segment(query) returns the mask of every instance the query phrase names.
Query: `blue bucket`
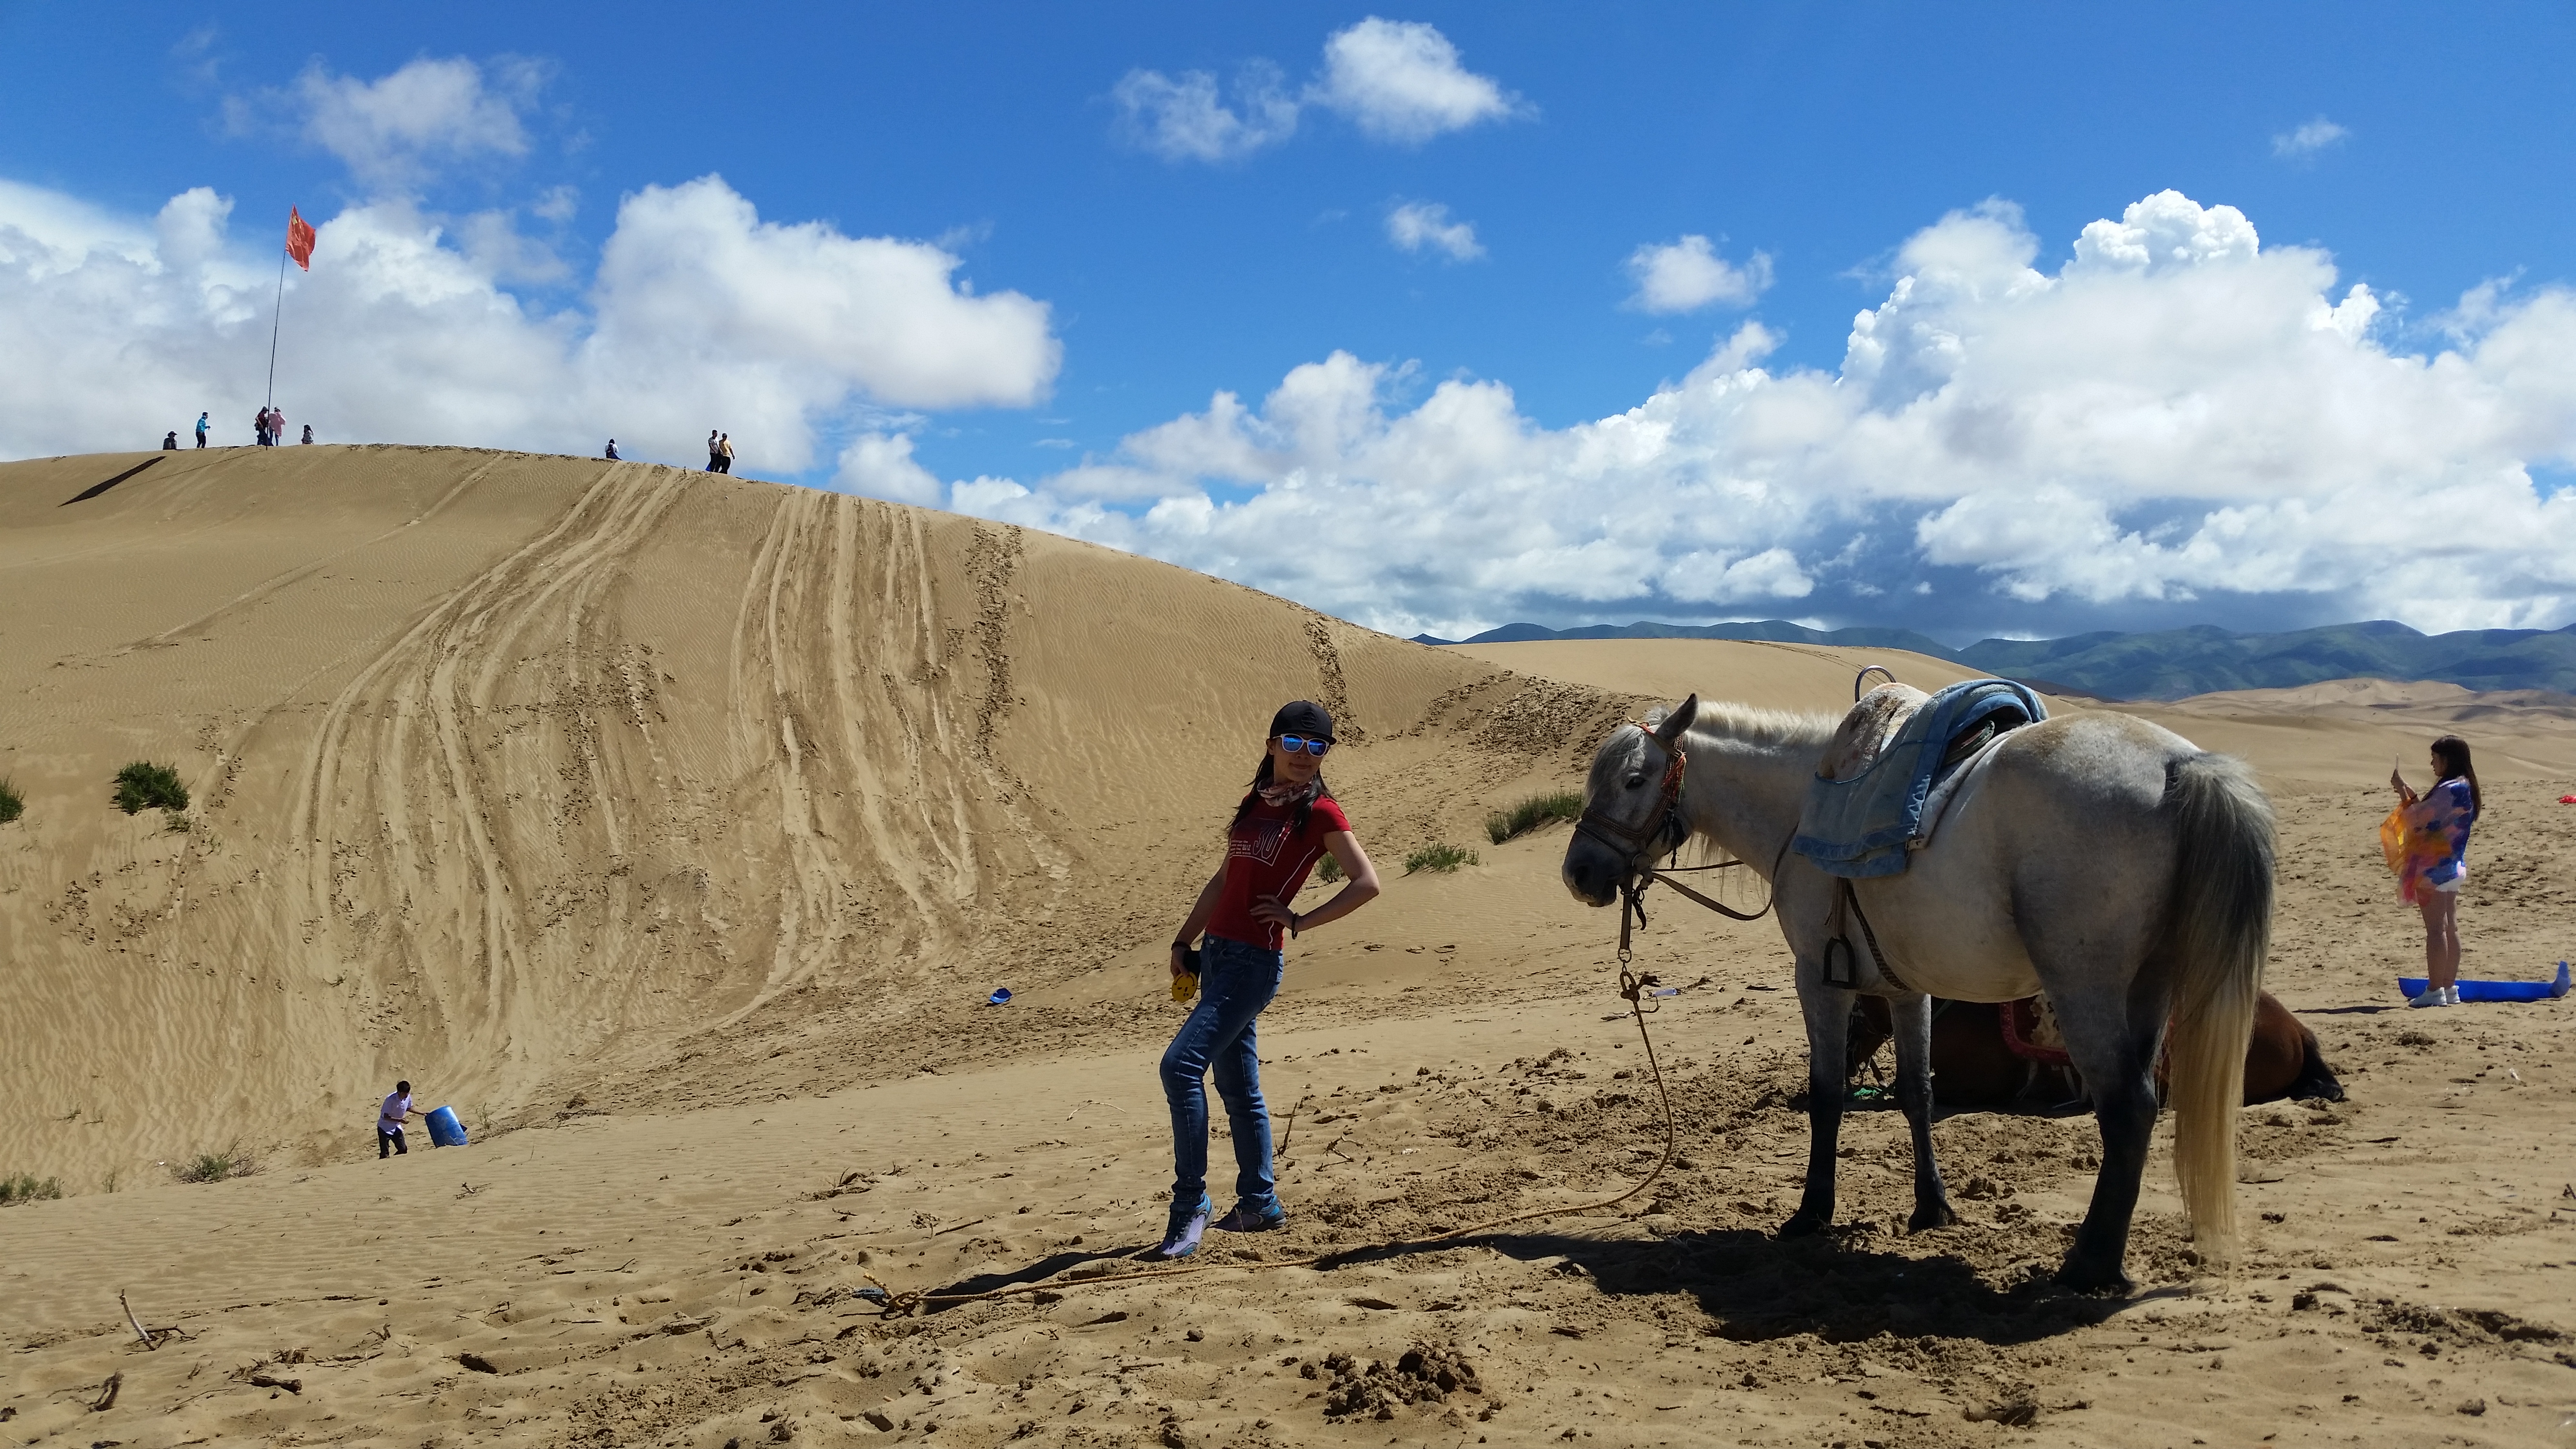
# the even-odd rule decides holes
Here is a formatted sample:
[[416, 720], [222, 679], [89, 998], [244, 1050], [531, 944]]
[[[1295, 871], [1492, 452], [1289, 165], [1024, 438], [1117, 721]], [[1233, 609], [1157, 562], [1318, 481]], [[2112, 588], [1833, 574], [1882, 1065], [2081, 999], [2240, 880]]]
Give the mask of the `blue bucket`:
[[439, 1147], [460, 1147], [468, 1144], [467, 1134], [453, 1108], [449, 1106], [442, 1106], [426, 1114], [425, 1121], [433, 1145]]

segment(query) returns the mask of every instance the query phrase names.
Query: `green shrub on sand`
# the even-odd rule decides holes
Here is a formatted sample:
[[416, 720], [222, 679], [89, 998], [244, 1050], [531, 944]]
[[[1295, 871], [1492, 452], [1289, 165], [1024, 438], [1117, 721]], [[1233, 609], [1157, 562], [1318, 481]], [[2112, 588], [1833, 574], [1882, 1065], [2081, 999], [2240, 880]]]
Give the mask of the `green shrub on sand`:
[[1486, 829], [1491, 843], [1499, 845], [1553, 821], [1579, 819], [1582, 808], [1582, 795], [1575, 791], [1560, 791], [1531, 796], [1504, 810], [1493, 811], [1487, 816]]
[[0, 1206], [16, 1205], [39, 1200], [59, 1199], [65, 1196], [58, 1178], [39, 1179], [29, 1174], [13, 1175], [0, 1175]]
[[112, 804], [129, 815], [152, 808], [184, 812], [190, 805], [189, 793], [174, 769], [166, 765], [137, 761], [124, 766], [116, 776]]
[[0, 825], [13, 822], [20, 818], [24, 809], [23, 797], [11, 781], [0, 777]]
[[218, 1152], [198, 1154], [174, 1166], [174, 1174], [180, 1181], [190, 1183], [211, 1183], [248, 1175], [257, 1171], [257, 1163], [237, 1143]]
[[1404, 870], [1407, 875], [1421, 871], [1452, 872], [1462, 865], [1481, 864], [1477, 852], [1445, 843], [1425, 846], [1409, 854], [1404, 861]]

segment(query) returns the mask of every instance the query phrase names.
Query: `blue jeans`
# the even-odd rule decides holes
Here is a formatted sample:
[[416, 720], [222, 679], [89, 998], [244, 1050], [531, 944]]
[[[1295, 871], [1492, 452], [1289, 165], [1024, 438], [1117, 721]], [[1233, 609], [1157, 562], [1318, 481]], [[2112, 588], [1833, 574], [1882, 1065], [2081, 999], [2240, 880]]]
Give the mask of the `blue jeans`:
[[1255, 1019], [1278, 992], [1284, 976], [1284, 954], [1211, 934], [1203, 940], [1199, 1002], [1162, 1057], [1160, 1070], [1172, 1117], [1176, 1174], [1172, 1198], [1176, 1206], [1195, 1204], [1206, 1190], [1209, 1120], [1203, 1078], [1213, 1068], [1215, 1086], [1227, 1109], [1237, 1167], [1236, 1194], [1240, 1201], [1264, 1212], [1276, 1204], [1271, 1167], [1272, 1131], [1259, 1084]]

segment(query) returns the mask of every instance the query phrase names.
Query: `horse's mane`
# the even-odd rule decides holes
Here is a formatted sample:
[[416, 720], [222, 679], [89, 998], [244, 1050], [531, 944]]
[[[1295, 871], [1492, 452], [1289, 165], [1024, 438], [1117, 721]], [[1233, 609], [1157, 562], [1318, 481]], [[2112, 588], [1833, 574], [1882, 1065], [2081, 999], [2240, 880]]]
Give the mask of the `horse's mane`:
[[1840, 716], [1763, 708], [1702, 698], [1689, 734], [1738, 740], [1757, 745], [1812, 745], [1820, 750], [1830, 743], [1841, 722]]
[[[1763, 708], [1734, 702], [1714, 701], [1702, 697], [1685, 740], [1685, 748], [1718, 747], [1734, 742], [1758, 748], [1783, 748], [1820, 754], [1831, 742], [1841, 723], [1840, 716]], [[1696, 833], [1680, 848], [1702, 864], [1720, 859], [1723, 852], [1710, 837]], [[1659, 706], [1647, 712], [1642, 723], [1650, 729], [1661, 722], [1667, 712]]]

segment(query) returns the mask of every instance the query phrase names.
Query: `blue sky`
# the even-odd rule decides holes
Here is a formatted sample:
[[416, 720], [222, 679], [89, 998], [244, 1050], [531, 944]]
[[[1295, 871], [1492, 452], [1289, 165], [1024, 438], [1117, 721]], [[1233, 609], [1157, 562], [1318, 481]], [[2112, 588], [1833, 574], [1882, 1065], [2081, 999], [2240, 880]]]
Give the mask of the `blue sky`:
[[[2565, 5], [2482, 7], [2473, 27], [2420, 7], [1121, 7], [391, 7], [270, 8], [0, 4], [0, 312], [11, 350], [55, 358], [0, 408], [0, 454], [145, 446], [204, 406], [243, 435], [265, 353], [258, 279], [290, 202], [324, 227], [315, 273], [290, 297], [280, 402], [331, 437], [592, 450], [613, 431], [630, 455], [685, 461], [708, 426], [733, 430], [748, 474], [845, 487], [1049, 527], [1217, 572], [1383, 628], [1757, 617], [1911, 625], [1951, 639], [2201, 622], [2265, 628], [2386, 614], [2430, 628], [2576, 622], [2576, 522], [2554, 500], [2576, 455], [2567, 258], [2576, 23]], [[1870, 360], [1853, 351], [1862, 310], [1887, 314]]]

